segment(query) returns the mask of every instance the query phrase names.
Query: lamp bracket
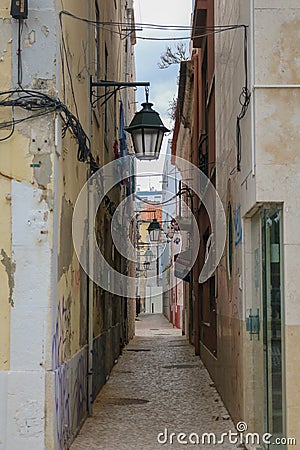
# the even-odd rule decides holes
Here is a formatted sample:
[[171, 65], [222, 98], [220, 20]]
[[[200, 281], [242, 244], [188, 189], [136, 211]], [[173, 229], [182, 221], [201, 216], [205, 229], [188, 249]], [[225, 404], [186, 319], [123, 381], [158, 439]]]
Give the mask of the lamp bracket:
[[[101, 106], [105, 104], [120, 88], [125, 87], [142, 87], [149, 88], [151, 82], [125, 82], [115, 81], [101, 80], [93, 81], [92, 75], [90, 78], [90, 100], [93, 105], [98, 101], [103, 98], [104, 98], [103, 102], [102, 102]], [[93, 88], [98, 88], [96, 87], [115, 88], [111, 91], [106, 91], [103, 95], [99, 96], [93, 91]]]

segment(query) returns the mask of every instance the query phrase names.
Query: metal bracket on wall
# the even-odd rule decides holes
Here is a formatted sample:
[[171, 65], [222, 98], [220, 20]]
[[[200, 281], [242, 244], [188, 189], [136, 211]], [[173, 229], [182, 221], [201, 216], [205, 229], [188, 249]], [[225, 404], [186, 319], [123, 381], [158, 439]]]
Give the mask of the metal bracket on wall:
[[[120, 88], [129, 87], [149, 87], [151, 82], [129, 82], [109, 81], [105, 80], [93, 81], [92, 76], [90, 78], [90, 100], [92, 104], [94, 104], [101, 99], [104, 99], [101, 106], [107, 102]], [[111, 91], [106, 91], [103, 95], [99, 96], [93, 91], [93, 88], [98, 88], [96, 87], [115, 88]]]
[[253, 335], [258, 335], [258, 340], [260, 340], [260, 323], [259, 310], [257, 307], [257, 311], [256, 315], [253, 315], [252, 313], [252, 309], [249, 310], [249, 315], [250, 316], [246, 317], [246, 331], [248, 331], [250, 335], [250, 340], [254, 339], [253, 338]]

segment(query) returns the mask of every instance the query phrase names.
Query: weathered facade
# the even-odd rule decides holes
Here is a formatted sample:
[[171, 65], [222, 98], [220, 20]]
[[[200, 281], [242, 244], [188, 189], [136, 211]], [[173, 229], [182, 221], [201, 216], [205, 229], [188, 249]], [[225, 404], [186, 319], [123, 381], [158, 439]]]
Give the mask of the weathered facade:
[[[204, 172], [215, 185], [224, 207], [227, 223], [225, 251], [213, 278], [203, 285], [197, 285], [197, 275], [202, 265], [210, 230], [206, 215], [201, 206], [197, 207], [201, 239], [198, 265], [194, 269], [194, 282], [189, 312], [193, 317], [193, 340], [195, 347], [211, 374], [235, 422], [245, 420], [250, 431], [262, 434], [268, 431], [275, 438], [289, 437], [300, 440], [298, 371], [300, 360], [297, 344], [299, 340], [299, 309], [296, 302], [299, 284], [296, 267], [299, 262], [299, 233], [298, 220], [299, 188], [298, 144], [299, 116], [299, 63], [296, 46], [300, 15], [299, 2], [293, 0], [285, 2], [262, 0], [227, 2], [223, 1], [197, 0], [194, 5], [191, 60], [194, 64], [194, 96], [185, 90], [185, 100], [181, 95], [179, 104], [185, 104], [195, 112], [190, 126], [183, 126], [187, 117], [182, 110], [175, 127], [174, 153], [181, 156], [179, 152], [185, 149], [186, 157]], [[233, 25], [233, 29], [215, 29], [215, 37], [201, 37], [205, 29], [196, 27], [224, 26]], [[299, 444], [290, 446], [283, 442], [279, 448], [297, 448]]]
[[[181, 178], [180, 173], [176, 165], [172, 163], [171, 146], [173, 141], [169, 140], [164, 163], [162, 186], [162, 202], [164, 202], [163, 209], [163, 222], [162, 226], [167, 240], [161, 259], [162, 263], [162, 272], [169, 269], [170, 273], [163, 287], [163, 308], [164, 314], [175, 327], [184, 329], [185, 311], [183, 300], [183, 295], [184, 283], [178, 279], [174, 279], [174, 262], [181, 248], [181, 243], [182, 236], [172, 221], [176, 221], [181, 209], [181, 199], [178, 195], [172, 202], [173, 195], [179, 191], [181, 186]], [[166, 203], [170, 199], [170, 204]]]
[[[1, 4], [0, 68], [1, 72], [0, 187], [0, 203], [2, 211], [0, 222], [0, 399], [0, 449], [66, 449], [92, 407], [94, 398], [106, 379], [123, 346], [134, 334], [135, 302], [112, 294], [95, 285], [81, 268], [73, 247], [72, 236], [72, 218], [77, 196], [89, 177], [97, 168], [122, 155], [120, 136], [123, 118], [126, 122], [133, 113], [134, 93], [123, 90], [108, 98], [104, 88], [98, 88], [99, 102], [91, 103], [96, 97], [90, 97], [90, 76], [94, 80], [134, 81], [133, 33], [123, 40], [121, 27], [132, 26], [134, 20], [132, 2], [120, 0], [112, 2], [34, 1], [29, 1], [28, 18], [20, 21], [10, 16], [10, 1], [4, 0]], [[101, 204], [96, 226], [99, 246], [110, 263], [123, 273], [133, 274], [134, 269], [115, 251], [110, 235], [111, 205], [116, 205], [133, 190], [130, 183], [119, 184], [109, 194], [107, 204]], [[81, 218], [89, 234], [94, 226], [86, 208]], [[6, 102], [24, 98], [23, 104]], [[49, 106], [53, 99], [59, 103], [58, 107]], [[26, 119], [36, 111], [35, 118]], [[111, 21], [111, 26], [100, 23]], [[89, 252], [84, 258], [92, 257]]]
[[[178, 101], [176, 116], [172, 144], [172, 155], [191, 162], [192, 158], [192, 150], [191, 146], [192, 138], [193, 120], [194, 120], [192, 107], [194, 96], [194, 68], [193, 61], [185, 61], [181, 63], [179, 76]], [[195, 303], [193, 295], [193, 285], [192, 280], [188, 281], [182, 281], [181, 288], [183, 294], [182, 317], [182, 321], [183, 333], [187, 336], [191, 343], [194, 343], [194, 333], [195, 329], [194, 324], [194, 313]], [[181, 177], [182, 177], [180, 187], [184, 186], [185, 180], [191, 176], [184, 168]], [[186, 192], [181, 195], [181, 200], [191, 207], [191, 200]], [[173, 158], [171, 162], [178, 164], [179, 172], [181, 169], [179, 161]], [[184, 215], [183, 210], [177, 216]], [[183, 238], [184, 233], [182, 229], [181, 233]], [[192, 203], [196, 204], [194, 198]], [[175, 298], [171, 303], [176, 302]]]

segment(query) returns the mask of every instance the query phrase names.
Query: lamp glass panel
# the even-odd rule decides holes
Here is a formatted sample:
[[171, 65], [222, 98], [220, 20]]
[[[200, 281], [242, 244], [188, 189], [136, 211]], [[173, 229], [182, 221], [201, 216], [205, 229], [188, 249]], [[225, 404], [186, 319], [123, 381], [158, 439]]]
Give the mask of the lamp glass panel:
[[141, 131], [141, 129], [135, 131], [134, 132], [133, 130], [131, 134], [134, 148], [135, 154], [136, 152], [137, 157], [142, 156], [143, 156], [143, 135]]
[[160, 238], [161, 231], [158, 227], [158, 229], [151, 230], [149, 234], [150, 240], [150, 241], [155, 242], [159, 242]]
[[[164, 132], [160, 130], [156, 133], [158, 133], [157, 138], [157, 143], [156, 152], [159, 153], [162, 143], [164, 135]], [[157, 153], [157, 157], [159, 156]]]
[[157, 134], [157, 130], [151, 129], [146, 129], [144, 130], [145, 142], [145, 154], [148, 155], [156, 156], [156, 148]]

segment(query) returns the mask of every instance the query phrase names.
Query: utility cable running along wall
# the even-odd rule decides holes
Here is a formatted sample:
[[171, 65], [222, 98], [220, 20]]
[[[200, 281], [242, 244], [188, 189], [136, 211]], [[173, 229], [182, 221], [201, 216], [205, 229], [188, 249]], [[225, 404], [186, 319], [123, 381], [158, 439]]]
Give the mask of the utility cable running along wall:
[[46, 94], [33, 90], [26, 90], [21, 88], [15, 90], [0, 92], [0, 107], [11, 107], [13, 112], [16, 107], [21, 108], [26, 111], [31, 112], [28, 116], [19, 119], [15, 119], [13, 114], [11, 121], [0, 122], [0, 130], [12, 127], [10, 134], [5, 138], [1, 139], [2, 141], [8, 139], [13, 133], [16, 124], [56, 112], [59, 112], [65, 125], [62, 130], [63, 137], [64, 137], [68, 129], [76, 139], [78, 144], [78, 148], [77, 157], [79, 161], [84, 162], [88, 161], [91, 157], [90, 142], [79, 121], [70, 111], [58, 98], [54, 98]]
[[239, 171], [241, 170], [241, 148], [242, 144], [241, 135], [240, 122], [245, 116], [250, 102], [251, 94], [248, 88], [248, 67], [247, 34], [247, 28], [248, 27], [244, 26], [244, 65], [245, 81], [244, 86], [239, 97], [239, 102], [241, 106], [241, 111], [237, 117], [236, 126], [236, 134], [237, 156], [237, 163], [236, 170]]
[[[134, 27], [130, 28], [121, 22], [95, 21], [89, 20], [75, 15], [63, 9], [60, 13], [60, 22], [61, 30], [63, 30], [62, 16], [67, 16], [79, 21], [85, 22], [96, 27], [108, 30], [113, 33], [119, 34], [120, 39], [126, 39], [129, 32], [145, 31], [145, 29], [168, 32], [173, 34], [177, 31], [181, 32], [185, 31], [189, 32], [195, 30], [196, 35], [192, 38], [201, 38], [236, 29], [243, 29], [244, 33], [243, 51], [244, 65], [244, 85], [239, 96], [239, 103], [241, 106], [241, 110], [236, 119], [236, 150], [237, 154], [236, 161], [236, 166], [231, 172], [232, 175], [235, 171], [239, 172], [241, 169], [242, 140], [240, 122], [245, 116], [250, 103], [251, 95], [248, 86], [248, 53], [247, 30], [248, 26], [243, 24], [216, 25], [212, 26], [201, 26], [195, 27], [191, 26], [171, 25], [163, 25], [147, 23], [136, 23]], [[190, 40], [191, 36], [148, 37], [136, 35], [136, 39], [155, 41], [173, 41]], [[98, 97], [96, 101], [100, 99]], [[121, 31], [116, 31], [121, 29]]]

